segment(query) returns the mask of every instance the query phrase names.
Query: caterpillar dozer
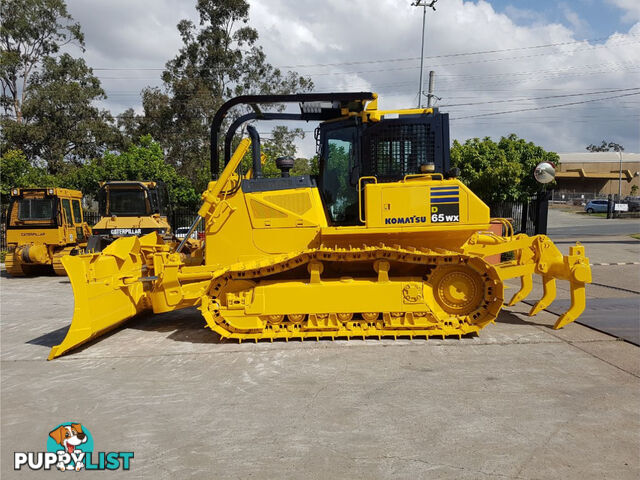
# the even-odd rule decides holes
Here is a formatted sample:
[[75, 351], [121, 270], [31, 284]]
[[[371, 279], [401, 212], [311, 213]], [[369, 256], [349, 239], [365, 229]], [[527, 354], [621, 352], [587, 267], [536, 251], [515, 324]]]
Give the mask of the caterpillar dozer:
[[98, 193], [98, 200], [100, 219], [93, 228], [93, 234], [88, 241], [88, 251], [99, 252], [116, 239], [125, 236], [141, 236], [152, 232], [156, 232], [168, 238], [171, 232], [170, 226], [167, 220], [165, 209], [167, 204], [165, 184], [151, 181], [102, 181]]
[[[197, 305], [208, 327], [226, 339], [242, 341], [336, 338], [456, 337], [473, 334], [494, 321], [504, 304], [505, 280], [519, 277], [521, 285], [508, 304], [523, 300], [531, 291], [533, 274], [541, 275], [545, 293], [529, 312], [532, 316], [548, 306], [556, 296], [556, 279], [569, 281], [572, 305], [555, 323], [557, 329], [576, 319], [585, 307], [585, 284], [591, 281], [589, 262], [581, 245], [572, 246], [564, 256], [545, 235], [515, 234], [508, 220], [497, 220], [505, 226], [502, 235], [490, 231], [490, 209], [456, 177], [449, 164], [448, 115], [431, 108], [384, 111], [377, 109], [377, 94], [367, 92], [236, 97], [218, 110], [211, 125], [211, 170], [216, 176], [202, 196], [202, 204], [191, 230], [204, 221], [205, 245], [204, 261], [196, 265], [185, 262], [182, 243], [174, 248], [156, 234], [118, 239], [98, 254], [63, 257], [75, 297], [74, 316], [65, 340], [50, 351], [50, 360], [104, 333], [146, 310], [160, 313]], [[290, 176], [292, 158], [280, 157], [276, 162], [282, 173], [278, 178], [263, 178], [259, 136], [252, 125], [231, 156], [232, 136], [243, 123], [255, 119], [320, 121], [316, 133], [320, 175]], [[224, 165], [219, 175], [218, 135], [228, 110], [241, 103], [254, 109], [229, 125], [224, 144]], [[263, 112], [259, 105], [299, 103], [301, 113]], [[511, 260], [493, 264], [485, 259], [513, 251]], [[252, 167], [242, 172], [242, 158], [251, 151]]]
[[5, 258], [5, 265], [8, 273], [14, 276], [32, 275], [53, 270], [57, 275], [67, 275], [61, 261], [62, 257], [85, 247], [91, 229], [84, 220], [81, 205], [82, 195], [80, 191], [61, 188], [12, 188], [6, 226], [8, 251]]

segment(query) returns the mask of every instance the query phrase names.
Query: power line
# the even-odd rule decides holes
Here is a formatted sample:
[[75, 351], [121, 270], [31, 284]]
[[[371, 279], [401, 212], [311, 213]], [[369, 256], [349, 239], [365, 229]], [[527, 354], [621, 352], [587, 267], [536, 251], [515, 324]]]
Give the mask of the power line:
[[514, 110], [478, 114], [465, 116], [463, 117], [451, 118], [452, 121], [457, 120], [473, 118], [513, 113], [517, 113], [529, 111], [540, 110], [563, 107], [582, 104], [625, 97], [631, 96], [640, 95], [640, 91], [635, 93], [629, 93], [620, 95], [587, 100], [576, 102], [572, 102], [563, 104], [559, 104], [537, 107], [526, 108]]
[[452, 107], [465, 106], [489, 104], [502, 103], [510, 103], [518, 101], [528, 101], [548, 99], [556, 98], [571, 97], [586, 95], [594, 95], [608, 93], [631, 91], [636, 90], [640, 90], [640, 87], [635, 87], [633, 88], [606, 90], [591, 92], [576, 93], [570, 94], [558, 95], [554, 95], [538, 97], [514, 99], [495, 100], [491, 101], [477, 102], [454, 104], [443, 104], [438, 107]]

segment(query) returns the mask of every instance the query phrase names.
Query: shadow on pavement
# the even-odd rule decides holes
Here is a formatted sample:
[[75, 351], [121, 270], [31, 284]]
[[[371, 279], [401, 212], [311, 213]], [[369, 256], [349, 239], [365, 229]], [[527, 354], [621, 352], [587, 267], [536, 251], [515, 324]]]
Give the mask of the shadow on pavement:
[[496, 323], [510, 324], [515, 325], [522, 325], [537, 326], [552, 329], [552, 325], [536, 321], [534, 317], [527, 317], [527, 320], [525, 320], [511, 312], [506, 310], [502, 310], [496, 319]]
[[[227, 342], [220, 335], [206, 327], [206, 323], [196, 308], [188, 308], [183, 310], [154, 315], [150, 313], [144, 314], [127, 322], [123, 325], [75, 349], [71, 353], [80, 352], [96, 343], [101, 341], [123, 330], [131, 329], [146, 332], [158, 332], [167, 334], [166, 338], [174, 341], [201, 344], [214, 344]], [[61, 343], [70, 327], [66, 326], [27, 341], [26, 343], [43, 346], [50, 348]], [[524, 320], [508, 311], [503, 310], [496, 319], [497, 323], [538, 326], [551, 329], [550, 325], [533, 321]], [[479, 335], [474, 333], [462, 336], [464, 338], [474, 338]]]
[[50, 348], [61, 343], [67, 333], [69, 326], [66, 326], [40, 336], [31, 340], [29, 340], [25, 343], [36, 345], [44, 346]]
[[[90, 341], [69, 352], [71, 354], [81, 351], [123, 330], [131, 329], [145, 331], [152, 331], [164, 333], [168, 333], [167, 338], [175, 341], [208, 344], [225, 342], [218, 334], [205, 327], [206, 323], [198, 311], [194, 308], [189, 308], [184, 310], [155, 315], [151, 313], [143, 314], [126, 322], [121, 326]], [[50, 348], [61, 343], [67, 333], [69, 326], [65, 326], [30, 340], [25, 343]]]
[[172, 332], [167, 336], [170, 340], [194, 343], [221, 343], [223, 339], [215, 332], [206, 327], [206, 323], [201, 314], [195, 307], [177, 311], [154, 315], [155, 314], [146, 314], [135, 319], [126, 324], [125, 328], [128, 328], [145, 331], [153, 331], [166, 333]]

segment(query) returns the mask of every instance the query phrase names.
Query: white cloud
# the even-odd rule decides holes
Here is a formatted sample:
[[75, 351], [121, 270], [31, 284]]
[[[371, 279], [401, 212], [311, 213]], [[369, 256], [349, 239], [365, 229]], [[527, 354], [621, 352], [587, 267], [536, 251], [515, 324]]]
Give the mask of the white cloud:
[[579, 36], [583, 36], [589, 32], [589, 24], [582, 18], [572, 9], [564, 2], [560, 4], [566, 20], [572, 28], [573, 33]]
[[623, 14], [623, 20], [627, 21], [632, 22], [640, 21], [640, 2], [637, 0], [608, 0], [611, 4], [615, 5], [626, 12]]
[[[568, 103], [623, 93], [539, 99], [543, 97], [638, 87], [640, 67], [640, 22], [598, 44], [576, 40], [585, 22], [569, 9], [563, 13], [573, 18], [572, 27], [546, 22], [543, 17], [525, 26], [516, 24], [520, 19], [497, 13], [487, 1], [448, 0], [437, 3], [437, 12], [428, 11], [425, 47], [425, 77], [429, 69], [436, 70], [436, 94], [442, 98], [440, 105], [516, 100], [506, 103], [442, 107], [451, 114], [451, 137], [461, 139], [489, 135], [495, 137], [514, 132], [549, 149], [559, 151], [582, 150], [585, 145], [607, 139], [623, 144], [627, 151], [640, 151], [639, 116], [640, 95], [558, 108], [466, 119], [460, 118], [479, 114]], [[422, 10], [410, 5], [410, 0], [351, 0], [329, 0], [319, 3], [315, 0], [251, 0], [251, 23], [258, 31], [268, 59], [274, 66], [315, 65], [295, 68], [298, 72], [312, 76], [318, 91], [372, 90], [380, 92], [380, 108], [399, 108], [415, 106], [417, 98]], [[87, 61], [94, 67], [161, 68], [178, 50], [180, 42], [175, 26], [182, 17], [195, 18], [194, 1], [160, 0], [89, 2], [69, 0], [70, 12], [82, 23], [87, 39]], [[116, 113], [129, 106], [139, 106], [138, 91], [147, 84], [159, 84], [160, 71], [134, 70], [130, 71], [99, 71], [109, 96], [109, 105]], [[609, 0], [626, 6], [628, 16], [640, 8], [637, 0]], [[429, 57], [486, 50], [510, 50], [481, 55]], [[309, 134], [302, 147], [303, 154], [312, 154], [314, 141]], [[545, 48], [525, 48], [558, 43], [566, 44]]]

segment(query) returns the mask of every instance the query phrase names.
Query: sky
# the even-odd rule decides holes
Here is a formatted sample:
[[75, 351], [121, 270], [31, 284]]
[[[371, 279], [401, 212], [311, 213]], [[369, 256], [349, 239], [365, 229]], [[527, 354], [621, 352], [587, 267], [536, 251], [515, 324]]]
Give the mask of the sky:
[[[425, 87], [429, 69], [435, 72], [436, 107], [450, 114], [450, 138], [461, 140], [489, 136], [495, 139], [513, 133], [558, 153], [584, 151], [586, 145], [606, 139], [623, 145], [626, 152], [640, 152], [640, 0], [439, 0], [426, 16], [424, 67]], [[250, 0], [250, 24], [259, 32], [259, 40], [270, 64], [308, 76], [314, 81], [316, 91], [374, 91], [380, 94], [379, 107], [385, 109], [416, 107], [418, 100], [422, 22], [422, 8], [410, 5], [412, 0]], [[70, 14], [81, 23], [86, 39], [85, 58], [101, 81], [108, 97], [102, 105], [117, 114], [131, 107], [141, 112], [140, 90], [149, 85], [161, 85], [160, 76], [164, 64], [176, 54], [181, 45], [176, 26], [182, 18], [196, 19], [195, 0], [67, 0]], [[314, 155], [313, 125], [301, 125], [308, 135], [298, 144], [298, 155]], [[260, 132], [267, 132], [271, 126], [259, 125]]]

